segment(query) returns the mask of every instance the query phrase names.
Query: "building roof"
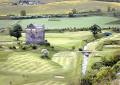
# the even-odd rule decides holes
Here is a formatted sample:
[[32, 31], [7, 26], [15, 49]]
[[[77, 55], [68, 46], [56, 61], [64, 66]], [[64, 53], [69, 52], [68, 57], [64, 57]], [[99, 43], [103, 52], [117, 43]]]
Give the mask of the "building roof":
[[30, 23], [27, 27], [27, 29], [44, 29], [44, 25], [31, 24]]

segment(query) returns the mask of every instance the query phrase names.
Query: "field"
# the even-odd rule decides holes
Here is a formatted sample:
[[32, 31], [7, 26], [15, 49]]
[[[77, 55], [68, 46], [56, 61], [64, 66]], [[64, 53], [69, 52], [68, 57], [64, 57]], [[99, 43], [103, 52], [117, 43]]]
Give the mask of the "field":
[[[81, 47], [83, 47], [84, 43], [83, 40], [85, 40], [93, 36], [91, 34], [89, 31], [83, 31], [81, 32], [71, 32], [59, 33], [47, 33], [45, 34], [46, 38], [46, 41], [47, 39], [49, 43], [50, 41], [51, 46], [55, 46], [56, 48], [67, 49], [71, 50], [73, 46], [77, 49], [76, 50]], [[0, 40], [1, 38], [0, 43], [0, 44], [4, 44], [2, 45], [9, 44], [7, 45], [11, 44], [15, 44], [16, 40], [16, 38], [12, 37], [11, 37], [8, 35], [0, 34]], [[25, 34], [23, 33], [22, 37], [20, 39], [21, 41], [25, 41]], [[71, 34], [72, 33], [72, 36]], [[7, 43], [4, 43], [5, 42]]]
[[73, 27], [71, 28], [76, 27], [76, 28], [89, 27], [93, 25], [93, 24], [97, 24], [102, 27], [107, 27], [112, 26], [110, 27], [120, 26], [118, 25], [114, 25], [110, 24], [110, 25], [106, 23], [112, 22], [120, 19], [118, 18], [113, 17], [101, 16], [89, 16], [91, 17], [87, 17], [71, 18], [59, 18], [60, 21], [48, 21], [48, 18], [33, 19], [17, 20], [0, 20], [0, 28], [5, 27], [10, 27], [12, 25], [17, 24], [21, 24], [23, 28], [23, 29], [27, 27], [27, 25], [32, 23], [35, 24], [44, 24], [47, 30], [48, 29], [58, 29], [65, 28], [70, 27], [68, 28]]
[[[118, 51], [120, 50], [120, 48], [118, 48], [119, 45], [120, 47], [120, 45], [115, 44], [116, 45], [111, 45], [113, 44], [109, 45], [113, 47], [109, 48], [108, 46], [108, 48], [103, 46], [103, 49], [101, 51], [97, 51], [97, 48], [96, 47], [100, 45], [100, 43], [106, 42], [110, 40], [116, 41], [114, 40], [120, 40], [119, 36], [120, 38], [120, 34], [118, 33], [119, 34], [115, 34], [112, 36], [103, 38], [91, 43], [88, 48], [88, 50], [93, 51], [90, 56], [88, 63], [87, 70], [90, 71], [91, 71], [91, 65], [92, 67], [93, 63], [102, 61], [101, 60], [101, 57], [104, 56], [107, 58], [109, 56], [113, 55], [114, 57], [115, 53], [113, 52]], [[115, 46], [117, 45], [117, 47]]]
[[[0, 55], [0, 83], [3, 85], [10, 85], [11, 83], [14, 85], [68, 85], [72, 84], [74, 85], [78, 85], [79, 81], [82, 77], [82, 69], [81, 71], [82, 65], [82, 56], [83, 56], [79, 51], [78, 53], [78, 48], [82, 48], [84, 44], [84, 42], [83, 41], [87, 39], [92, 38], [92, 34], [88, 31], [81, 31], [77, 32], [73, 32], [57, 33], [46, 33], [46, 39], [50, 42], [51, 46], [53, 46], [59, 51], [55, 52], [52, 52], [52, 50], [48, 50], [53, 54], [50, 55], [52, 59], [51, 60], [41, 59], [40, 57], [41, 55], [40, 50], [41, 52], [41, 47], [38, 48], [40, 49], [34, 50], [30, 50], [26, 51], [18, 50], [14, 51], [9, 49], [6, 45], [10, 45], [16, 42], [16, 39], [5, 34], [1, 34], [0, 37], [1, 41], [0, 44], [2, 44], [4, 46], [2, 50], [1, 48]], [[93, 53], [91, 55], [88, 62], [87, 71], [90, 71], [91, 69], [92, 64], [96, 62], [101, 60], [101, 57], [92, 57], [95, 55], [99, 55], [101, 56], [106, 55], [106, 50], [100, 51], [102, 52], [94, 52], [94, 51], [96, 51], [96, 46], [103, 42], [104, 41], [108, 41], [106, 40], [112, 39], [114, 40], [119, 38], [119, 34], [113, 34], [115, 35], [107, 38], [103, 38], [89, 44], [88, 49], [91, 51], [93, 51]], [[25, 34], [23, 34], [22, 38], [20, 38], [21, 41], [25, 41]], [[75, 50], [72, 49], [72, 46], [75, 46]], [[13, 43], [11, 43], [5, 42], [5, 41], [9, 41]], [[108, 51], [111, 53], [111, 50]]]
[[82, 0], [79, 1], [68, 1], [54, 2], [54, 1], [50, 3], [46, 4], [37, 5], [33, 6], [28, 6], [24, 5], [24, 6], [19, 5], [17, 6], [5, 5], [1, 5], [0, 7], [1, 11], [0, 9], [0, 15], [19, 15], [21, 10], [24, 10], [22, 9], [26, 10], [28, 15], [33, 15], [48, 14], [61, 14], [68, 13], [71, 9], [76, 8], [77, 10], [83, 12], [81, 11], [95, 10], [100, 8], [104, 11], [106, 11], [109, 5], [110, 6], [118, 8], [119, 11], [120, 7], [120, 4], [115, 2], [103, 2], [99, 1], [85, 0], [80, 1]]
[[[1, 59], [3, 59], [1, 55], [0, 60], [0, 83], [3, 85], [9, 85], [11, 81], [13, 85], [32, 85], [42, 84], [43, 85], [67, 85], [68, 82], [67, 81], [72, 77], [77, 76], [76, 73], [78, 74], [79, 71], [75, 70], [79, 67], [75, 67], [79, 65], [76, 65], [81, 63], [81, 59], [80, 58], [77, 54], [78, 53], [72, 52], [64, 52], [56, 54], [53, 56], [52, 61], [48, 60], [41, 59], [39, 54], [28, 52], [12, 52], [10, 55], [6, 56], [4, 56], [4, 60]], [[57, 78], [57, 76], [61, 76], [64, 77], [63, 79]], [[62, 55], [64, 55], [64, 57], [59, 57]], [[1, 52], [4, 53], [6, 52]], [[70, 61], [72, 62], [69, 62]], [[71, 66], [72, 65], [74, 66]], [[80, 78], [80, 75], [79, 76]]]
[[[61, 49], [67, 49], [72, 50], [72, 48], [70, 47], [75, 46], [77, 51], [78, 49], [78, 48], [83, 46], [82, 43], [83, 38], [86, 39], [88, 35], [91, 36], [91, 33], [89, 32], [84, 31], [82, 32], [72, 32], [72, 36], [71, 34], [70, 36], [71, 32], [59, 33], [46, 33], [46, 38], [51, 44], [53, 46], [57, 49], [59, 48], [60, 51], [57, 53], [53, 52], [52, 56], [51, 54], [52, 59], [51, 60], [41, 59], [40, 56], [41, 56], [40, 49], [35, 50], [37, 51], [32, 50], [28, 51], [19, 51], [21, 50], [16, 51], [6, 50], [9, 49], [5, 47], [5, 48], [0, 51], [0, 83], [3, 85], [8, 85], [12, 82], [13, 85], [54, 85], [70, 85], [68, 84], [73, 83], [75, 84], [79, 82], [78, 80], [81, 78], [81, 72], [82, 58], [82, 54], [75, 51], [75, 52], [68, 51], [64, 51]], [[16, 42], [15, 39], [16, 38], [10, 37], [7, 35], [3, 35], [3, 33], [0, 37], [1, 41], [8, 41], [8, 40], [14, 43]], [[4, 46], [11, 45], [12, 43], [0, 43]], [[25, 40], [24, 33], [23, 36], [20, 40], [24, 41]], [[84, 33], [83, 34], [83, 35], [80, 34]], [[52, 52], [51, 49], [50, 52]], [[85, 34], [86, 32], [87, 34]]]

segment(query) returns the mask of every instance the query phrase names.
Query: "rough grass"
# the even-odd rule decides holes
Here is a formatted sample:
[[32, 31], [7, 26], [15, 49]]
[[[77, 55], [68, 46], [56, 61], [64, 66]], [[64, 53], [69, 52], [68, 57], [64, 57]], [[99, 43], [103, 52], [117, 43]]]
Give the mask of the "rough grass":
[[[96, 46], [101, 45], [99, 44], [110, 40], [116, 40], [116, 38], [118, 38], [120, 36], [118, 32], [117, 34], [115, 34], [112, 36], [100, 39], [95, 42], [94, 42], [89, 45], [90, 47], [87, 49], [93, 51], [91, 55], [90, 56], [88, 63], [87, 70], [88, 71], [92, 70], [91, 67], [93, 64], [93, 63], [101, 61], [101, 56], [105, 56], [107, 59], [107, 56], [113, 56], [116, 54], [120, 54], [119, 53], [120, 48], [119, 50], [117, 46], [116, 49], [114, 46], [114, 49], [104, 49], [106, 48], [102, 49], [102, 51], [97, 52], [93, 52], [97, 50], [96, 47]], [[98, 57], [93, 57], [95, 56], [100, 56]], [[116, 52], [117, 53], [115, 53], [115, 52]], [[109, 58], [110, 57], [108, 57], [108, 58]]]
[[79, 10], [79, 11], [94, 10], [101, 8], [102, 10], [106, 10], [108, 6], [118, 7], [117, 8], [119, 9], [120, 8], [120, 4], [115, 2], [105, 2], [97, 1], [85, 0], [81, 1], [82, 0], [78, 1], [69, 1], [55, 2], [47, 4], [38, 5], [34, 6], [18, 6], [20, 5], [16, 6], [4, 5], [0, 6], [0, 15], [8, 15], [12, 14], [19, 15], [21, 10], [24, 10], [22, 9], [26, 10], [28, 15], [37, 14], [37, 15], [42, 14], [55, 14], [60, 13], [58, 14], [68, 13], [71, 9], [75, 8]]

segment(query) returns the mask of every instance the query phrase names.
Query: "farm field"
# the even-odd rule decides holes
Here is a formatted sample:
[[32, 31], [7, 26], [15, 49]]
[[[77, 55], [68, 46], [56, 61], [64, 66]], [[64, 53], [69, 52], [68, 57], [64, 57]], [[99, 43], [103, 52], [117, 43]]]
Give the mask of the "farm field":
[[3, 28], [10, 27], [15, 24], [19, 24], [22, 25], [22, 26], [24, 30], [27, 26], [28, 25], [32, 23], [32, 24], [45, 25], [45, 28], [48, 29], [55, 29], [68, 28], [73, 27], [71, 28], [75, 27], [78, 28], [89, 27], [93, 25], [93, 24], [97, 24], [102, 27], [108, 27], [112, 26], [110, 27], [116, 27], [120, 25], [111, 24], [107, 24], [107, 23], [112, 22], [120, 19], [118, 18], [106, 16], [88, 16], [90, 17], [86, 17], [70, 18], [59, 18], [58, 17], [59, 21], [48, 21], [48, 18], [31, 19], [17, 20], [0, 20], [0, 28]]
[[24, 6], [18, 5], [19, 6], [14, 5], [16, 6], [8, 5], [1, 5], [0, 7], [1, 11], [0, 9], [0, 15], [20, 15], [20, 11], [24, 9], [25, 10], [26, 10], [28, 15], [33, 15], [48, 14], [67, 14], [71, 9], [75, 8], [79, 11], [81, 12], [85, 11], [94, 10], [101, 8], [101, 10], [106, 11], [108, 6], [116, 7], [116, 8], [120, 9], [120, 4], [115, 2], [104, 2], [100, 1], [88, 0], [82, 0], [78, 1], [80, 0], [74, 1], [76, 0], [68, 1], [67, 0], [65, 1], [57, 2], [53, 0], [53, 1], [54, 2], [48, 1], [52, 3], [37, 5], [30, 6], [22, 5]]

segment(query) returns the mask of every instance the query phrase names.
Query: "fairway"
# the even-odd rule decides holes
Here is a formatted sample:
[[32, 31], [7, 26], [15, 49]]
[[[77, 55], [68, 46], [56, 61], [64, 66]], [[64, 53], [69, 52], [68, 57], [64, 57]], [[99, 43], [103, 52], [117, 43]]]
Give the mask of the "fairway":
[[45, 25], [45, 28], [48, 29], [55, 29], [68, 28], [73, 27], [71, 28], [77, 27], [75, 28], [89, 27], [93, 25], [93, 24], [97, 24], [102, 27], [111, 27], [109, 26], [113, 27], [118, 26], [120, 25], [114, 25], [110, 24], [110, 25], [106, 23], [112, 22], [120, 19], [114, 17], [100, 16], [88, 16], [90, 17], [85, 17], [69, 18], [59, 18], [58, 17], [59, 21], [51, 21], [47, 20], [50, 18], [46, 18], [32, 19], [16, 20], [0, 20], [0, 28], [10, 27], [11, 25], [18, 24], [22, 25], [22, 26], [24, 30], [27, 26], [28, 25], [32, 23], [33, 24], [40, 24]]
[[[52, 59], [53, 60], [49, 60], [41, 59], [39, 54], [35, 53], [27, 52], [13, 52], [10, 54], [6, 56], [4, 55], [5, 60], [0, 61], [0, 83], [3, 85], [9, 85], [10, 82], [14, 83], [12, 84], [15, 85], [67, 85], [67, 80], [70, 79], [68, 76], [74, 77], [78, 72], [76, 72], [76, 70], [78, 67], [75, 66], [79, 66], [77, 64], [81, 63], [81, 59], [80, 56], [78, 56], [76, 52], [72, 52], [66, 51], [68, 52], [63, 52], [55, 54]], [[63, 79], [60, 79], [56, 77], [54, 77], [58, 75], [62, 75], [63, 77]], [[2, 56], [1, 55], [0, 60], [2, 59]], [[3, 52], [1, 53], [6, 53], [4, 52]], [[75, 74], [74, 72], [75, 70]], [[74, 81], [73, 79], [72, 81]], [[72, 75], [69, 75], [70, 74]]]

